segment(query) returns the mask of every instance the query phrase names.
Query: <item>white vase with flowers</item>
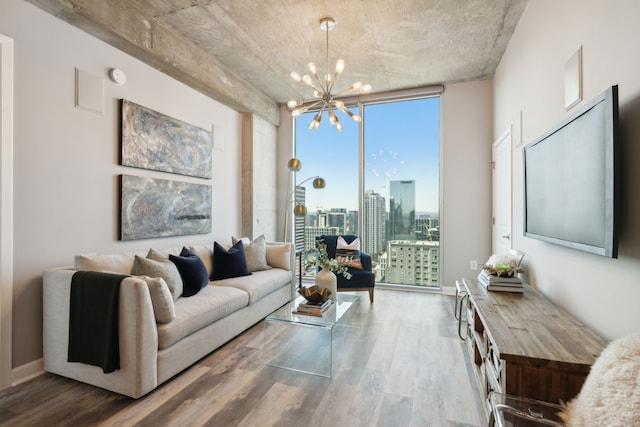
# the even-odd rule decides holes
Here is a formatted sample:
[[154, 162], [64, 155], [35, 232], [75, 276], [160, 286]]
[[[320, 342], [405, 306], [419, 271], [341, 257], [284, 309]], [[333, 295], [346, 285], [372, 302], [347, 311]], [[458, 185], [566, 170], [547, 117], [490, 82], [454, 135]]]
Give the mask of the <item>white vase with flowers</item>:
[[320, 288], [325, 288], [331, 291], [330, 298], [335, 301], [337, 293], [337, 279], [336, 274], [341, 274], [347, 279], [351, 278], [351, 274], [349, 273], [346, 265], [339, 263], [336, 259], [330, 258], [327, 253], [327, 244], [322, 240], [316, 240], [316, 248], [308, 253], [306, 267], [307, 271], [317, 267], [321, 269], [316, 273], [315, 284]]

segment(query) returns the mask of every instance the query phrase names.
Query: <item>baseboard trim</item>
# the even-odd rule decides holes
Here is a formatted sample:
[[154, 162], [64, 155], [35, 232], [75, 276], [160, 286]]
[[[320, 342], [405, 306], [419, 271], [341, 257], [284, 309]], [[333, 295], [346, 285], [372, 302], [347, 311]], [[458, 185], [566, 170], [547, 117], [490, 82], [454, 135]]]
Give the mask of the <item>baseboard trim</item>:
[[456, 294], [456, 290], [455, 286], [446, 286], [442, 287], [442, 294], [447, 295], [453, 296]]
[[18, 385], [38, 376], [44, 374], [43, 359], [41, 358], [23, 365], [12, 370], [12, 386]]

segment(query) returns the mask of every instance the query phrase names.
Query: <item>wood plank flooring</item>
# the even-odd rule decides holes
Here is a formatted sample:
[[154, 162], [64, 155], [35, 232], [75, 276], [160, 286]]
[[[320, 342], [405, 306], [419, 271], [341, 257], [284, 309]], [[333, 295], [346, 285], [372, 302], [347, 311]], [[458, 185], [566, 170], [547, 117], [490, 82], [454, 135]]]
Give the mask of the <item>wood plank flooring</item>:
[[[463, 342], [459, 340], [453, 314], [453, 297], [434, 294], [376, 289], [376, 301], [371, 305], [364, 293], [345, 321], [334, 330], [333, 379], [267, 366], [263, 362], [261, 350], [264, 344], [263, 323], [258, 324], [141, 399], [135, 400], [48, 373], [0, 393], [0, 426], [280, 426], [340, 427], [345, 426], [481, 426], [486, 424]], [[310, 354], [314, 354], [313, 343], [309, 343]]]

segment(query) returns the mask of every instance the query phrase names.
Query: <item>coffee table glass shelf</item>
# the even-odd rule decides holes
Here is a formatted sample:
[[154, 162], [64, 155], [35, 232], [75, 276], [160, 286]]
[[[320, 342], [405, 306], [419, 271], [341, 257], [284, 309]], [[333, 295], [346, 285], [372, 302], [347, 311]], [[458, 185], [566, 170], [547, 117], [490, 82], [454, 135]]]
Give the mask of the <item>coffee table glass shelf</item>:
[[296, 313], [298, 305], [307, 301], [300, 295], [265, 318], [264, 329], [263, 359], [266, 365], [327, 377], [332, 377], [333, 349], [333, 335], [335, 327], [345, 319], [358, 300], [359, 296], [347, 293], [339, 293], [331, 307], [321, 316], [305, 315]]

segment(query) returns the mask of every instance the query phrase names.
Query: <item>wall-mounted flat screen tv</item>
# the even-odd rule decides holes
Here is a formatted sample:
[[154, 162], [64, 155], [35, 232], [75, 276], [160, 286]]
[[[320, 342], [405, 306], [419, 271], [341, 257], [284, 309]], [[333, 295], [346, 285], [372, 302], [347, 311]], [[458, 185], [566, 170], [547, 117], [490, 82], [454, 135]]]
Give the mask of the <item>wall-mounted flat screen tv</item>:
[[617, 86], [612, 86], [571, 116], [524, 148], [524, 202], [525, 206], [524, 231], [525, 236], [608, 257], [617, 257], [617, 229], [616, 218], [618, 167], [616, 158], [618, 139], [618, 101]]

